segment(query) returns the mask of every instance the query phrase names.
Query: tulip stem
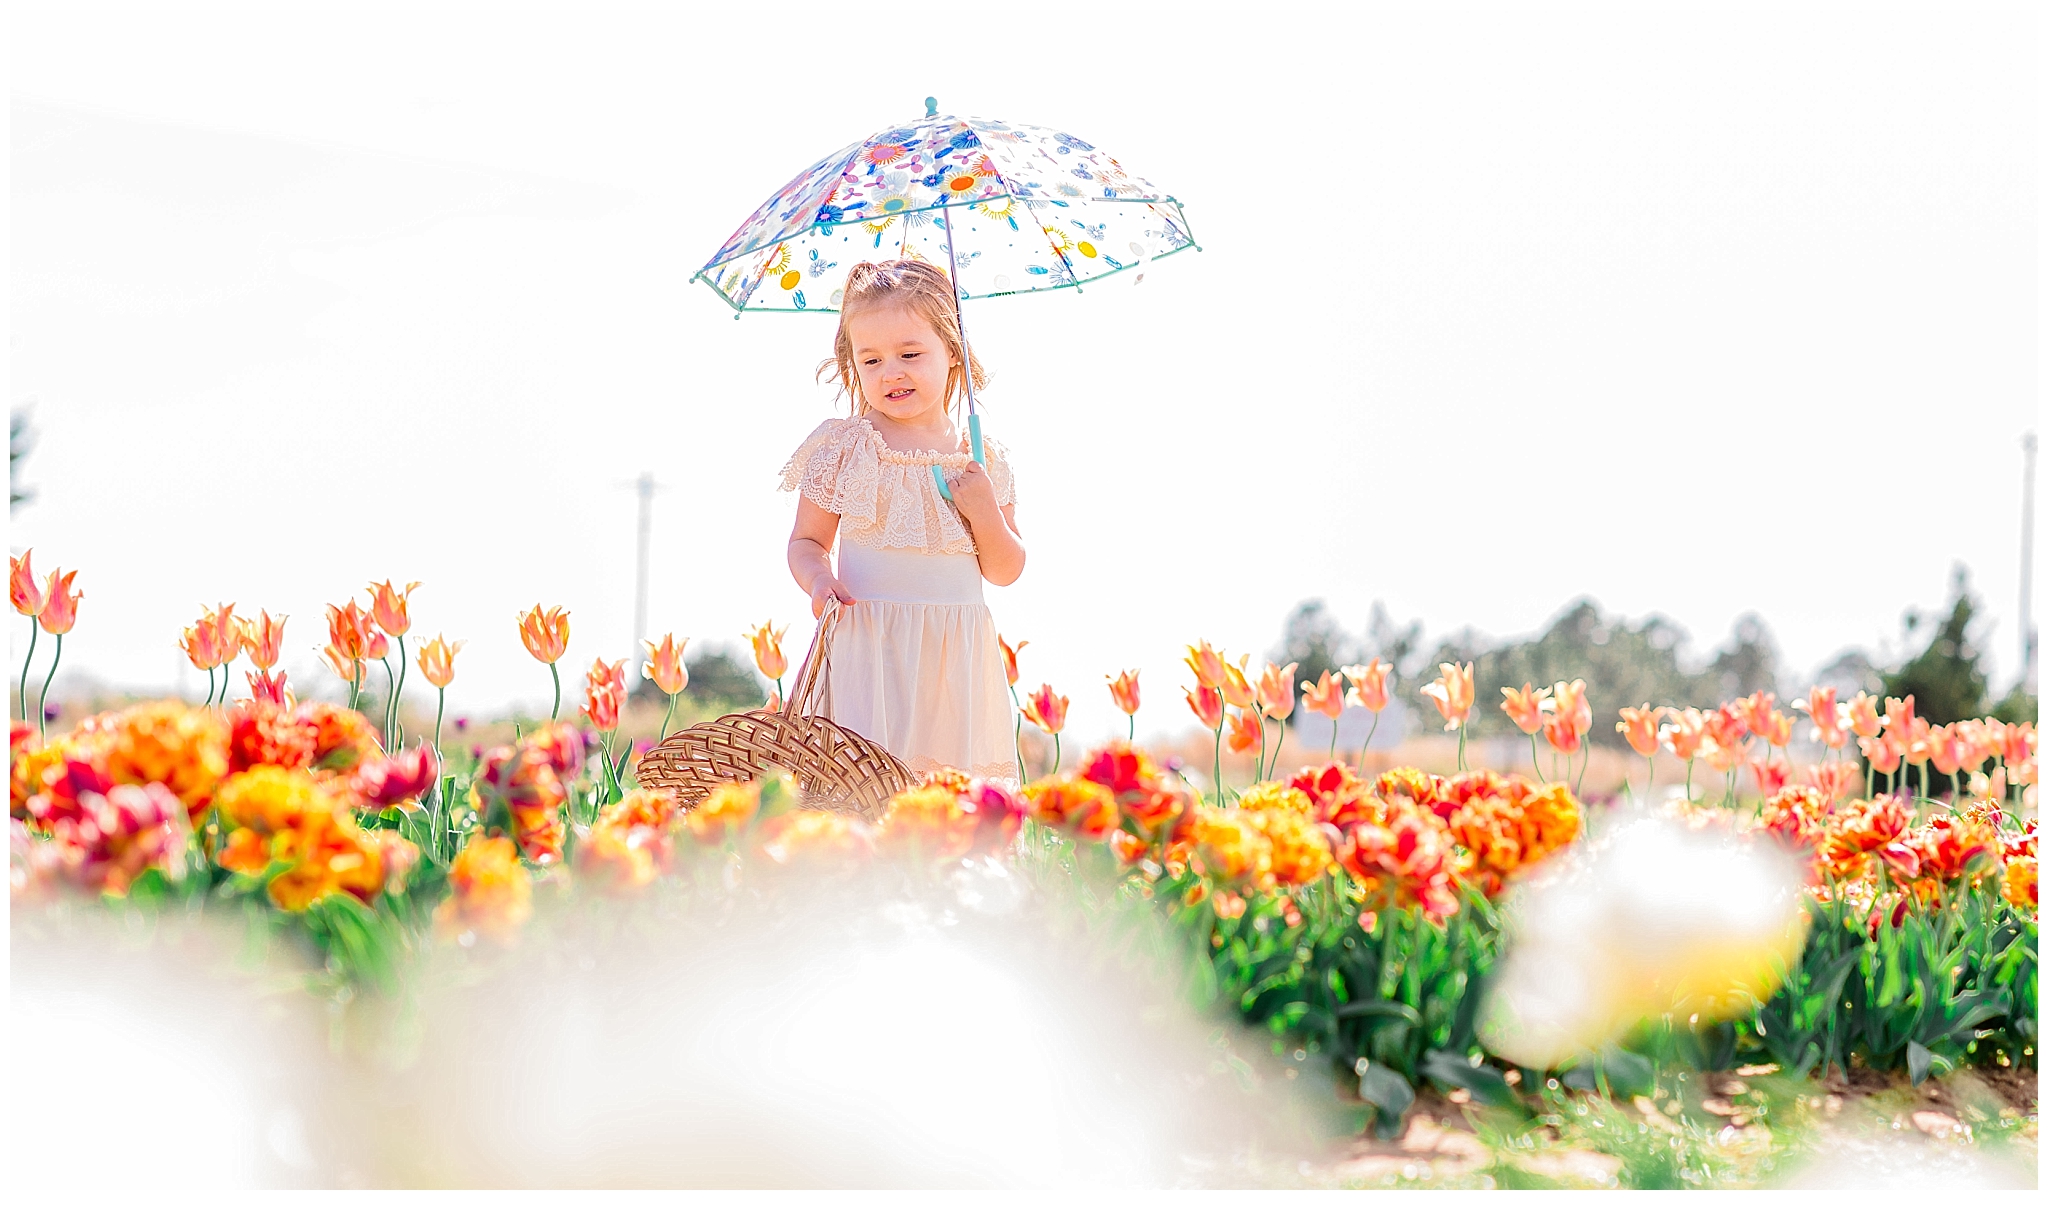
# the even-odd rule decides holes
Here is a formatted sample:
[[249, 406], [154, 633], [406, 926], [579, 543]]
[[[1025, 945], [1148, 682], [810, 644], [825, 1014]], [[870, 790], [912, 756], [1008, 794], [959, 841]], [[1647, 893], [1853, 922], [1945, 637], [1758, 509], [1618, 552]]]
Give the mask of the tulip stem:
[[60, 632], [54, 636], [56, 644], [51, 664], [39, 694], [37, 717], [39, 732], [42, 738], [47, 739], [47, 722], [48, 718], [46, 704], [48, 691], [60, 661], [64, 635]]
[[1265, 775], [1266, 738], [1265, 719], [1262, 712], [1255, 716], [1260, 728], [1260, 746], [1256, 767], [1255, 781], [1264, 781]]
[[20, 679], [19, 696], [22, 719], [25, 723], [28, 719], [28, 701], [26, 690], [29, 673], [38, 636], [41, 630], [40, 622], [35, 616], [30, 615], [31, 637]]
[[391, 666], [387, 656], [379, 659], [386, 674], [387, 686], [387, 696], [384, 703], [382, 737], [387, 751], [395, 750], [392, 739], [392, 721], [395, 699], [395, 683]]
[[1536, 740], [1536, 733], [1532, 730], [1528, 735], [1532, 752], [1532, 769], [1537, 777], [1541, 778], [1540, 755]]
[[668, 736], [668, 729], [676, 708], [677, 694], [669, 694], [668, 708], [665, 714], [660, 733], [660, 739], [665, 740]]
[[441, 748], [442, 723], [445, 707], [445, 688], [437, 687], [437, 707], [434, 731], [434, 746], [436, 754], [437, 766], [445, 763]]
[[1584, 775], [1590, 764], [1590, 744], [1588, 744], [1582, 757], [1576, 781], [1572, 792], [1575, 797], [1579, 796], [1582, 790]]
[[1127, 741], [1131, 743], [1135, 742], [1135, 713], [1130, 713], [1127, 717], [1128, 724]]
[[1358, 769], [1362, 775], [1364, 768], [1366, 754], [1376, 733], [1377, 726], [1381, 716], [1380, 711], [1376, 710], [1373, 713], [1373, 720], [1366, 737], [1361, 745]]
[[1014, 681], [1009, 684], [1009, 691], [1013, 704], [1013, 749], [1016, 759], [1020, 781], [1029, 780], [1024, 760], [1021, 753], [1021, 730], [1022, 720], [1021, 703], [1015, 690]]
[[392, 697], [390, 713], [395, 745], [394, 750], [403, 746], [402, 724], [398, 713], [407, 671], [407, 654], [403, 635], [397, 635], [396, 640], [399, 648], [397, 685], [392, 691]]
[[1219, 721], [1215, 729], [1212, 765], [1213, 788], [1218, 804], [1221, 805], [1223, 800], [1223, 784], [1220, 767], [1221, 734], [1224, 726], [1221, 709], [1219, 707]]
[[1054, 732], [1052, 736], [1055, 747], [1055, 762], [1051, 774], [1056, 775], [1059, 769], [1061, 762], [1061, 740], [1058, 732]]
[[549, 664], [554, 687], [554, 701], [551, 710], [551, 721], [558, 719], [561, 694], [561, 687], [558, 667], [554, 662]]
[[1646, 774], [1646, 785], [1644, 799], [1647, 803], [1649, 793], [1654, 781], [1654, 751], [1646, 760], [1648, 767]]
[[1466, 771], [1466, 727], [1461, 724], [1458, 729], [1457, 769], [1461, 772]]
[[208, 677], [208, 684], [206, 697], [202, 707], [210, 707], [213, 701], [215, 692], [215, 670], [212, 666], [205, 669]]

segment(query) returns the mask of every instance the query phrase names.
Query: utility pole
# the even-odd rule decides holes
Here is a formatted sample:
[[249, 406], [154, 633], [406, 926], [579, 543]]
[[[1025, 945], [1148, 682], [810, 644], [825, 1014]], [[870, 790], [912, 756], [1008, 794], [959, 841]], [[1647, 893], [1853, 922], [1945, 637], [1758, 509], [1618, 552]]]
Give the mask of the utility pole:
[[636, 588], [633, 622], [633, 657], [628, 661], [634, 670], [636, 684], [642, 673], [642, 643], [647, 637], [652, 505], [656, 484], [651, 472], [643, 472], [634, 484], [638, 497]]
[[2021, 537], [2019, 631], [2021, 676], [2019, 681], [2028, 693], [2038, 693], [2037, 655], [2038, 651], [2038, 631], [2032, 616], [2031, 592], [2032, 561], [2034, 542], [2034, 498], [2037, 434], [2029, 431], [2021, 438], [2024, 457], [2023, 502]]

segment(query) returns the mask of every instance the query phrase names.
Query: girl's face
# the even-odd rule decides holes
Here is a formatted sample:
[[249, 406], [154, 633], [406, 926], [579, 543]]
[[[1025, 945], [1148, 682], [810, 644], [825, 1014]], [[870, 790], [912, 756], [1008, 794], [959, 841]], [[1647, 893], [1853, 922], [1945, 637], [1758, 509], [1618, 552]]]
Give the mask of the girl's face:
[[943, 341], [929, 323], [904, 306], [889, 306], [863, 311], [847, 319], [847, 331], [863, 397], [869, 407], [896, 422], [917, 427], [941, 422], [944, 418], [946, 381], [955, 362]]

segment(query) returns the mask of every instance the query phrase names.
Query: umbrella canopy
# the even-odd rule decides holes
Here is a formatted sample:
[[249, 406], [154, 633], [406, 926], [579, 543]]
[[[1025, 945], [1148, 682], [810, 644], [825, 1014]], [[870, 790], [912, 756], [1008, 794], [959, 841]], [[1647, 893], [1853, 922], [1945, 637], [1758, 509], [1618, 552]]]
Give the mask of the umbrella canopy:
[[930, 99], [926, 119], [878, 133], [828, 156], [799, 174], [749, 217], [695, 276], [710, 286], [736, 311], [837, 311], [847, 273], [860, 262], [912, 257], [950, 268], [962, 297], [985, 297], [1074, 287], [1195, 246], [1179, 204], [1091, 143], [1052, 129], [988, 119], [937, 115]]

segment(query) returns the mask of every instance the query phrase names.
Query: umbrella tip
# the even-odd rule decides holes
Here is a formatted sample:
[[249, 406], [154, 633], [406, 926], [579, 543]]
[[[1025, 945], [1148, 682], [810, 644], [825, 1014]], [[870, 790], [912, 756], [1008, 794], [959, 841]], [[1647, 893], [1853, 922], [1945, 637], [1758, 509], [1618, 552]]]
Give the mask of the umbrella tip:
[[937, 116], [937, 103], [935, 97], [928, 96], [923, 100], [926, 108], [926, 118], [932, 118]]

